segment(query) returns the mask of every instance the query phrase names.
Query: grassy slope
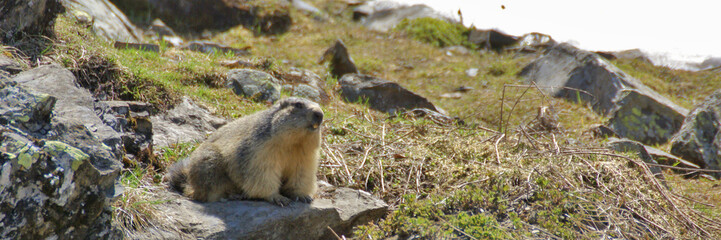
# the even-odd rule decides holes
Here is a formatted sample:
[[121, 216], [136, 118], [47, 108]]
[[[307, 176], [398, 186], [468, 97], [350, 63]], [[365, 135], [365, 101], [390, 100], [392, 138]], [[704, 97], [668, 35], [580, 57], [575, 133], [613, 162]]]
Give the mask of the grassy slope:
[[[545, 97], [532, 88], [503, 86], [522, 84], [515, 74], [535, 56], [512, 53], [473, 52], [467, 55], [447, 55], [445, 50], [412, 39], [403, 32], [375, 33], [348, 21], [349, 13], [339, 1], [310, 1], [327, 12], [340, 13], [323, 23], [297, 12], [292, 12], [294, 25], [289, 32], [279, 36], [254, 36], [250, 31], [239, 27], [213, 37], [214, 41], [237, 47], [251, 46], [254, 55], [245, 59], [253, 62], [272, 61], [271, 70], [281, 72], [290, 67], [301, 67], [325, 75], [326, 67], [317, 64], [320, 54], [338, 38], [344, 41], [361, 72], [392, 80], [428, 98], [437, 105], [465, 121], [465, 126], [438, 125], [426, 119], [393, 119], [360, 105], [342, 103], [333, 90], [333, 102], [323, 106], [327, 116], [319, 177], [336, 185], [364, 189], [387, 201], [394, 210], [385, 220], [359, 228], [357, 237], [375, 239], [392, 235], [407, 236], [478, 238], [564, 237], [597, 238], [605, 234], [617, 237], [686, 238], [719, 234], [718, 224], [705, 218], [718, 216], [721, 209], [713, 205], [721, 195], [716, 183], [701, 179], [688, 180], [669, 173], [670, 192], [656, 184], [634, 157], [617, 156], [596, 148], [603, 141], [583, 132], [592, 124], [605, 121], [585, 107]], [[110, 83], [115, 99], [150, 101], [160, 108], [186, 94], [223, 116], [234, 118], [266, 107], [234, 95], [222, 86], [222, 75], [227, 69], [219, 62], [235, 58], [224, 55], [209, 55], [163, 48], [160, 53], [113, 49], [108, 42], [98, 40], [66, 17], [58, 22], [59, 41], [49, 54], [79, 75]], [[707, 73], [693, 73], [665, 69], [634, 61], [617, 61], [618, 66], [683, 106], [690, 107], [719, 86], [718, 76]], [[162, 200], [156, 193], [164, 191], [159, 182], [163, 170], [137, 168], [126, 170], [123, 181], [127, 188], [126, 194], [116, 203], [116, 221], [127, 229], [169, 225], [153, 215], [153, 204]], [[533, 123], [538, 107], [549, 105], [557, 110], [562, 131], [533, 133], [525, 127]], [[161, 158], [168, 164], [188, 154], [194, 145], [190, 143], [164, 149]], [[460, 99], [439, 98], [441, 94], [459, 86], [474, 87]], [[463, 72], [469, 68], [479, 68], [479, 76], [469, 77]], [[328, 79], [328, 89], [336, 88], [335, 79]], [[688, 196], [699, 201], [686, 200], [678, 195]], [[507, 134], [500, 140], [499, 128]]]

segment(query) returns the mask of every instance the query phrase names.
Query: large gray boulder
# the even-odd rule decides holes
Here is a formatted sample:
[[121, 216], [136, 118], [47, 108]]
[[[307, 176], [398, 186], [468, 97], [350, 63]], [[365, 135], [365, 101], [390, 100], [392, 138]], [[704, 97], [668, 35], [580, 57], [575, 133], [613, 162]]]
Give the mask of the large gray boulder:
[[182, 101], [177, 105], [163, 114], [153, 116], [150, 118], [153, 126], [153, 143], [156, 148], [166, 147], [174, 144], [188, 142], [201, 141], [205, 139], [207, 135], [228, 122], [224, 119], [213, 116], [208, 110], [199, 106], [186, 96]]
[[547, 94], [572, 101], [586, 103], [596, 112], [604, 116], [614, 117], [610, 122], [616, 132], [621, 136], [647, 144], [663, 143], [679, 129], [678, 121], [687, 115], [688, 110], [677, 105], [644, 85], [638, 80], [626, 74], [598, 55], [590, 52], [578, 49], [568, 44], [564, 43], [549, 48], [537, 59], [524, 68], [520, 74], [530, 82], [534, 82]]
[[262, 71], [250, 69], [232, 69], [227, 74], [227, 86], [234, 90], [235, 94], [245, 97], [257, 102], [276, 102], [280, 97], [280, 89], [281, 91], [280, 81], [268, 73]]
[[[671, 141], [671, 153], [681, 157], [707, 169], [721, 170], [721, 90], [718, 90], [709, 96], [686, 117], [681, 128]], [[721, 174], [714, 174], [717, 176], [721, 176]]]
[[345, 74], [339, 81], [341, 88], [341, 96], [344, 101], [354, 103], [368, 103], [370, 108], [383, 112], [391, 114], [400, 113], [404, 111], [419, 108], [424, 108], [440, 112], [429, 100], [419, 95], [404, 88], [397, 83], [382, 79], [373, 76], [361, 74]]
[[295, 202], [285, 207], [281, 207], [262, 201], [226, 201], [207, 203], [196, 202], [175, 194], [169, 196], [172, 200], [155, 205], [157, 211], [162, 212], [163, 218], [168, 219], [176, 229], [156, 229], [134, 233], [132, 238], [137, 239], [296, 239], [336, 239], [328, 227], [340, 235], [351, 236], [353, 226], [361, 225], [380, 218], [386, 215], [388, 207], [383, 201], [373, 197], [367, 192], [345, 188], [338, 188], [326, 187], [321, 189], [321, 197], [317, 197], [311, 204]]
[[134, 43], [139, 43], [142, 39], [142, 32], [132, 23], [128, 19], [125, 14], [109, 1], [107, 0], [61, 0], [64, 5], [69, 11], [74, 12], [78, 11], [86, 13], [92, 17], [92, 28], [95, 33], [110, 40]]
[[0, 42], [8, 44], [27, 36], [33, 36], [48, 35], [52, 34], [52, 29], [55, 17], [65, 10], [58, 0], [35, 0], [31, 1], [25, 0], [4, 0], [0, 2], [0, 32]]
[[14, 82], [2, 81], [0, 85], [0, 224], [0, 239], [99, 239], [118, 238], [118, 232], [110, 225], [111, 215], [110, 201], [122, 193], [122, 188], [117, 181], [120, 173], [120, 164], [108, 147], [98, 141], [83, 125], [72, 120], [66, 121], [56, 121], [57, 111], [61, 98], [56, 95], [41, 93]]

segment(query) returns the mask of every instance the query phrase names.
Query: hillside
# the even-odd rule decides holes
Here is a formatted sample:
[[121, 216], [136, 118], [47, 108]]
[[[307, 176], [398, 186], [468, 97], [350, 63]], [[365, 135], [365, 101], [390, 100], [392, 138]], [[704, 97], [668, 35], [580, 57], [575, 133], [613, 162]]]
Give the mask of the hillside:
[[[265, 108], [271, 104], [236, 95], [226, 84], [230, 70], [241, 68], [259, 70], [286, 82], [293, 71], [306, 70], [318, 75], [329, 98], [321, 103], [325, 116], [322, 130], [323, 140], [318, 178], [332, 185], [366, 191], [387, 203], [390, 209], [385, 217], [353, 228], [353, 239], [588, 239], [608, 238], [631, 239], [711, 239], [721, 235], [721, 190], [712, 174], [669, 160], [668, 165], [647, 164], [642, 153], [612, 151], [607, 148], [608, 138], [594, 133], [595, 126], [607, 123], [612, 116], [598, 114], [590, 103], [579, 103], [552, 96], [522, 76], [522, 70], [544, 54], [546, 47], [525, 51], [515, 49], [493, 50], [468, 42], [469, 29], [455, 23], [428, 20], [406, 21], [389, 32], [372, 30], [353, 20], [353, 9], [346, 1], [307, 0], [322, 12], [322, 17], [275, 1], [239, 1], [263, 9], [264, 13], [283, 12], [293, 21], [286, 31], [279, 33], [261, 33], [249, 26], [237, 25], [213, 32], [204, 40], [247, 51], [251, 54], [205, 53], [183, 49], [147, 36], [148, 42], [157, 44], [157, 52], [144, 48], [116, 48], [113, 42], [99, 36], [74, 13], [60, 14], [53, 27], [55, 35], [47, 47], [34, 55], [15, 46], [3, 45], [2, 54], [22, 63], [23, 71], [57, 62], [77, 78], [77, 84], [88, 89], [97, 99], [148, 102], [148, 115], [158, 116], [184, 101], [184, 95], [217, 117], [231, 120]], [[124, 159], [120, 178], [125, 192], [112, 202], [112, 223], [130, 238], [136, 233], [155, 228], [183, 232], [156, 207], [181, 196], [170, 194], [162, 181], [167, 167], [188, 155], [199, 141], [177, 143]], [[368, 102], [348, 103], [341, 96], [339, 79], [331, 76], [328, 64], [318, 63], [324, 52], [338, 40], [342, 40], [360, 73], [391, 81], [429, 100], [449, 118], [436, 118], [397, 113], [389, 114], [371, 109]], [[721, 86], [721, 77], [714, 71], [691, 72], [658, 67], [640, 59], [615, 59], [608, 62], [683, 108], [692, 109]], [[137, 25], [150, 24], [143, 12], [125, 12]], [[652, 145], [665, 152], [671, 151], [671, 142]], [[186, 42], [197, 36], [178, 32]], [[294, 90], [283, 89], [281, 96], [291, 96]], [[131, 126], [137, 130], [142, 125], [134, 121]], [[464, 50], [454, 50], [453, 45], [462, 45]], [[468, 91], [454, 91], [462, 87]]]

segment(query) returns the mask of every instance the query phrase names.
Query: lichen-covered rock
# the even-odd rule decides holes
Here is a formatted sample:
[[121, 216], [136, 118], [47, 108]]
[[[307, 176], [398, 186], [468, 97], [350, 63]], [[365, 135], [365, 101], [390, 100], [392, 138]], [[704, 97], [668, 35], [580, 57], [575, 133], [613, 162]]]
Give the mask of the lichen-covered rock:
[[224, 201], [208, 203], [200, 203], [175, 194], [170, 197], [175, 199], [155, 205], [157, 210], [174, 223], [175, 229], [151, 229], [147, 232], [138, 232], [133, 234], [132, 238], [137, 239], [290, 239], [336, 239], [328, 227], [340, 235], [351, 236], [353, 227], [379, 219], [387, 214], [388, 206], [383, 201], [372, 196], [366, 192], [345, 188], [336, 188], [328, 186], [322, 186], [318, 195], [311, 204], [294, 202], [284, 208], [262, 201]]
[[[53, 129], [60, 137], [54, 140], [36, 138], [42, 134], [30, 135], [24, 127], [27, 122], [43, 122], [42, 114], [53, 107], [53, 98], [44, 94], [35, 94], [14, 86], [6, 86], [1, 90], [7, 94], [0, 105], [0, 112], [9, 113], [28, 113], [39, 119], [29, 119], [25, 122], [11, 114], [2, 116], [3, 122], [0, 126], [0, 226], [0, 239], [83, 239], [114, 238], [119, 235], [110, 224], [111, 214], [109, 201], [122, 192], [122, 188], [116, 184], [120, 171], [120, 166], [109, 151], [95, 153], [92, 148], [107, 148], [92, 137], [83, 125], [75, 125], [74, 130], [83, 131], [84, 135], [66, 134], [61, 130]], [[82, 150], [74, 146], [83, 146]]]
[[344, 101], [354, 103], [368, 103], [370, 108], [391, 114], [399, 113], [408, 110], [419, 108], [426, 108], [437, 112], [441, 112], [432, 103], [425, 98], [404, 88], [397, 83], [367, 75], [359, 74], [345, 74], [339, 81], [341, 88], [341, 96]]
[[[708, 97], [689, 114], [685, 119], [681, 128], [671, 141], [671, 153], [675, 155], [699, 165], [704, 168], [708, 169], [721, 170], [721, 90], [717, 90]], [[718, 178], [721, 174], [715, 174]]]
[[50, 129], [50, 115], [57, 99], [50, 95], [39, 93], [32, 93], [25, 89], [16, 86], [16, 82], [10, 82], [4, 83], [0, 82], [0, 123], [7, 124], [32, 132], [42, 132], [39, 134], [46, 134]]
[[276, 102], [280, 97], [280, 81], [268, 73], [256, 70], [248, 69], [232, 69], [227, 74], [227, 83], [228, 87], [232, 88], [235, 94], [251, 99], [258, 102]]
[[227, 123], [225, 119], [213, 116], [210, 112], [194, 103], [191, 99], [184, 97], [181, 103], [165, 113], [158, 115], [152, 116], [151, 119], [153, 130], [153, 143], [156, 148], [166, 147], [178, 143], [197, 141], [201, 141], [205, 139], [208, 134], [214, 131]]
[[631, 90], [624, 93], [626, 95], [617, 102], [621, 107], [613, 113], [608, 126], [615, 131], [618, 135], [650, 145], [666, 143], [681, 126], [685, 117], [680, 113], [669, 106], [637, 91]]

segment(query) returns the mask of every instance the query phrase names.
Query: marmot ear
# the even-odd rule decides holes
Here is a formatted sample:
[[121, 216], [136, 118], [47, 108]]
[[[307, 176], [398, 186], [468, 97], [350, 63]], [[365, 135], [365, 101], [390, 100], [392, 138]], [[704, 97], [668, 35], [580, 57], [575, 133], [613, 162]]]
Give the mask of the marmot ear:
[[278, 107], [282, 108], [280, 109], [288, 107], [288, 106], [292, 103], [286, 99], [282, 99], [284, 100], [280, 100], [280, 106]]

